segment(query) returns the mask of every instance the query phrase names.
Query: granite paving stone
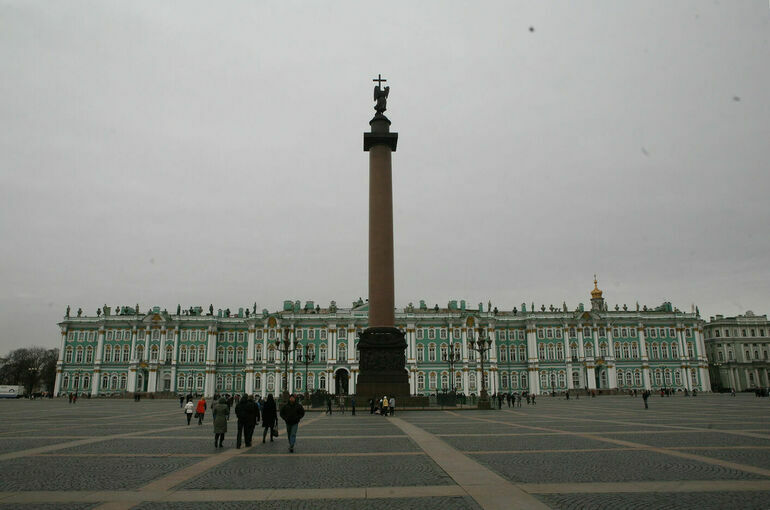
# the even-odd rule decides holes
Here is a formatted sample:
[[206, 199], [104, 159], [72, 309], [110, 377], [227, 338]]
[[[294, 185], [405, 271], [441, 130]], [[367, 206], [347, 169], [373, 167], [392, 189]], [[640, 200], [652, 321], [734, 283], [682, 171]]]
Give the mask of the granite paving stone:
[[760, 476], [719, 466], [647, 451], [631, 450], [620, 451], [551, 453], [503, 454], [471, 454], [475, 459], [513, 482], [525, 482], [529, 483], [544, 482], [556, 483], [565, 482], [611, 482], [691, 480], [766, 479]]
[[701, 509], [709, 508], [718, 509], [765, 510], [769, 507], [770, 491], [747, 491], [745, 492], [706, 492], [690, 493], [686, 492], [666, 493], [608, 493], [586, 494], [555, 494], [537, 495], [536, 497], [555, 509], [564, 510], [605, 510], [632, 509], [647, 510], [651, 509], [662, 510]]
[[550, 435], [546, 436], [503, 436], [485, 437], [481, 436], [463, 437], [442, 437], [443, 440], [459, 450], [468, 452], [479, 451], [510, 450], [573, 449], [606, 448], [620, 448], [620, 445], [569, 435]]
[[254, 489], [277, 488], [322, 488], [439, 485], [453, 484], [452, 480], [428, 456], [411, 456], [407, 457], [382, 455], [339, 458], [333, 457], [311, 457], [291, 456], [281, 457], [279, 461], [272, 457], [236, 457], [182, 484], [180, 489]]
[[257, 503], [240, 501], [236, 502], [200, 502], [196, 503], [146, 502], [134, 508], [145, 510], [167, 509], [172, 510], [244, 510], [258, 508], [262, 510], [333, 510], [340, 509], [365, 510], [409, 510], [418, 507], [422, 510], [481, 510], [472, 498], [466, 497], [422, 497], [413, 499], [399, 498], [343, 499], [278, 500], [264, 500]]
[[770, 449], [752, 449], [748, 448], [732, 449], [702, 449], [684, 449], [678, 450], [686, 452], [708, 457], [715, 458], [731, 462], [755, 466], [770, 470]]

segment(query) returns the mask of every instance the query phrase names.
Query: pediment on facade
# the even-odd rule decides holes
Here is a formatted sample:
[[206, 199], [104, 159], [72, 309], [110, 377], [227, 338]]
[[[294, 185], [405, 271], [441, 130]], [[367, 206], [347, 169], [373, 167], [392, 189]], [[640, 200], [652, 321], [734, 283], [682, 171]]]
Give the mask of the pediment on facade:
[[573, 319], [577, 321], [583, 321], [588, 322], [600, 320], [601, 316], [597, 313], [592, 311], [576, 311], [573, 315]]

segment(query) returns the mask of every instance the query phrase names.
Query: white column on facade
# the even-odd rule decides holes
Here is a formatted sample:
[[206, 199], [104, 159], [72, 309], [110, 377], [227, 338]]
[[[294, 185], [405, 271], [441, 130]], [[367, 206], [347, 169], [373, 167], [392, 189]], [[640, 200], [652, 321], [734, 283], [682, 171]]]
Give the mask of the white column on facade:
[[608, 365], [608, 384], [610, 389], [618, 389], [619, 387], [617, 379], [617, 362], [615, 358], [615, 348], [614, 337], [612, 331], [612, 324], [607, 324], [606, 327], [608, 341], [609, 355], [608, 359], [612, 361]]
[[[150, 361], [150, 348], [151, 334], [151, 330], [148, 326], [145, 329], [145, 339], [144, 354], [144, 358], [142, 358], [146, 361]], [[148, 385], [148, 389], [149, 391], [149, 387]]]
[[567, 389], [569, 390], [573, 389], [572, 370], [572, 361], [570, 345], [569, 340], [569, 328], [567, 324], [562, 325], [563, 333], [563, 338], [565, 357], [565, 365], [566, 379]]
[[100, 388], [101, 366], [105, 331], [103, 326], [99, 328], [97, 335], [97, 345], [95, 353], [94, 364], [92, 375], [90, 393], [91, 391], [91, 396], [97, 396]]
[[[650, 390], [651, 388], [651, 377], [649, 363], [649, 359], [647, 355], [646, 343], [644, 325], [641, 323], [636, 327], [639, 340], [640, 354], [639, 352], [642, 362], [642, 367], [643, 381], [645, 389]], [[686, 346], [684, 346], [685, 350]]]
[[204, 395], [209, 398], [213, 397], [215, 391], [216, 345], [218, 336], [215, 328], [208, 329], [207, 347], [206, 366], [204, 388]]
[[[694, 333], [697, 342], [699, 365], [699, 373], [701, 384], [701, 391], [711, 391], [710, 375], [708, 369], [708, 362], [706, 353], [704, 335], [702, 325], [693, 326]], [[759, 380], [757, 380], [757, 385], [761, 384]]]
[[463, 391], [464, 395], [469, 395], [470, 393], [469, 378], [469, 369], [467, 366], [462, 368]]
[[245, 373], [245, 393], [250, 395], [253, 393], [254, 373], [254, 360], [255, 336], [255, 328], [250, 325], [247, 335], [247, 347]]
[[66, 326], [61, 328], [60, 335], [60, 349], [59, 351], [56, 369], [56, 376], [54, 388], [54, 396], [58, 396], [61, 390], [61, 386], [63, 375], [63, 366], [64, 354], [66, 342], [67, 331]]
[[[179, 348], [179, 342], [180, 330], [178, 326], [170, 328], [172, 345], [171, 362], [171, 390], [175, 392], [179, 390], [177, 378], [177, 364]], [[191, 388], [188, 388], [187, 392], [192, 394]]]
[[534, 323], [528, 323], [526, 326], [527, 350], [528, 358], [527, 362], [528, 378], [528, 391], [533, 394], [539, 394], [540, 392], [539, 375], [537, 367], [539, 359], [538, 356], [536, 329]]

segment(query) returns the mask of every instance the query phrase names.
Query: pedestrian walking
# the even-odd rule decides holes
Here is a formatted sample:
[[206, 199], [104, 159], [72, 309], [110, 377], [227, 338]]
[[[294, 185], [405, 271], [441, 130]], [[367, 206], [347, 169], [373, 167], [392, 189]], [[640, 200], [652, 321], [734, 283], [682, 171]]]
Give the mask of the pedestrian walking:
[[185, 404], [184, 403], [184, 396], [180, 395], [179, 400], [180, 404], [180, 408], [183, 408]]
[[192, 416], [193, 416], [194, 411], [194, 407], [195, 407], [192, 401], [188, 401], [185, 405], [184, 410], [185, 415], [186, 415], [188, 427], [190, 425]]
[[222, 397], [217, 404], [213, 406], [212, 410], [213, 414], [213, 419], [215, 439], [214, 443], [215, 447], [223, 448], [223, 443], [224, 437], [227, 431], [227, 423], [229, 416], [229, 409], [226, 398]]
[[642, 392], [642, 396], [644, 403], [645, 409], [648, 409], [648, 399], [650, 395], [650, 394], [649, 390], [646, 390]]
[[293, 453], [296, 440], [296, 436], [299, 422], [304, 416], [305, 412], [302, 406], [296, 399], [293, 394], [289, 396], [289, 401], [282, 407], [280, 412], [281, 418], [285, 421], [288, 441], [289, 443], [289, 451]]
[[265, 443], [265, 438], [269, 429], [270, 433], [270, 441], [273, 442], [273, 437], [277, 436], [277, 432], [275, 428], [277, 424], [277, 411], [275, 401], [271, 393], [269, 394], [263, 406], [262, 415], [263, 437], [263, 443]]
[[332, 399], [330, 395], [327, 395], [326, 400], [327, 409], [325, 414], [332, 415]]
[[351, 405], [352, 415], [355, 416], [356, 412], [356, 398], [354, 394], [351, 398]]
[[373, 415], [375, 411], [375, 400], [374, 398], [370, 398], [369, 401], [370, 410], [370, 414]]
[[198, 424], [201, 425], [203, 421], [207, 407], [207, 403], [206, 402], [205, 397], [201, 397], [197, 404], [195, 413], [198, 420]]
[[390, 416], [393, 416], [395, 412], [396, 401], [395, 397], [391, 397], [388, 401], [389, 409]]
[[240, 449], [243, 438], [246, 447], [250, 447], [252, 442], [252, 437], [254, 429], [259, 418], [259, 409], [252, 397], [244, 394], [242, 398], [237, 399], [238, 403], [235, 407], [235, 413], [237, 417], [237, 427], [236, 448]]
[[532, 405], [536, 405], [536, 395], [533, 393], [531, 396]]
[[385, 395], [382, 400], [382, 410], [381, 412], [382, 416], [387, 416], [389, 412], [389, 404], [388, 397]]

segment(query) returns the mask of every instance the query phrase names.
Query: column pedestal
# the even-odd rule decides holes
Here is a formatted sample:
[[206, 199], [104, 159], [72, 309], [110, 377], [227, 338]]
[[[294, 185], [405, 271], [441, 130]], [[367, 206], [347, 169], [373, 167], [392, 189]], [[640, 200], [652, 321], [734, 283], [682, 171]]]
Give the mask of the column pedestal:
[[360, 368], [356, 388], [356, 394], [362, 398], [366, 398], [385, 395], [399, 397], [406, 397], [410, 396], [409, 375], [405, 367], [406, 361], [405, 357], [406, 341], [404, 335], [399, 329], [390, 327], [369, 327], [361, 335], [358, 345], [360, 352]]

